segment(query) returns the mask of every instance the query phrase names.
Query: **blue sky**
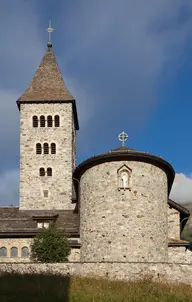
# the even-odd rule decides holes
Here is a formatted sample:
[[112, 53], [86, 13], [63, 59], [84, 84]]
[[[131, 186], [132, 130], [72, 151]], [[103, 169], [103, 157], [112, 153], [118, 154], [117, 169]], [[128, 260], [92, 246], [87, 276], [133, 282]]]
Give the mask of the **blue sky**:
[[56, 30], [53, 35], [53, 49], [68, 88], [76, 99], [79, 116], [80, 129], [77, 134], [77, 163], [93, 155], [118, 147], [120, 143], [117, 138], [118, 134], [123, 130], [130, 136], [126, 146], [161, 156], [172, 164], [177, 173], [183, 173], [182, 182], [177, 188], [174, 198], [192, 201], [192, 183], [190, 179], [192, 171], [192, 163], [191, 159], [192, 149], [191, 129], [192, 95], [191, 81], [192, 75], [192, 0], [133, 0], [90, 0], [56, 1], [0, 0], [0, 25], [1, 31], [0, 62], [0, 137], [1, 141], [0, 156], [0, 204], [18, 204], [19, 164], [19, 113], [16, 106], [16, 100], [27, 87], [46, 49], [47, 35], [45, 30], [50, 18]]

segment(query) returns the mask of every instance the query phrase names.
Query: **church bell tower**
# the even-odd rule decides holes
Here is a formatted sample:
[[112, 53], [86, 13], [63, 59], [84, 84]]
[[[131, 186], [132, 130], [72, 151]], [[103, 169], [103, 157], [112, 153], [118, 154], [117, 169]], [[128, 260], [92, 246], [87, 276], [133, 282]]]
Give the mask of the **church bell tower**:
[[52, 48], [52, 43], [49, 41], [47, 50], [28, 88], [17, 101], [20, 112], [20, 210], [70, 210], [74, 208], [72, 201], [72, 175], [75, 167], [76, 155], [76, 132], [79, 128], [75, 101], [73, 97], [67, 89], [56, 61]]

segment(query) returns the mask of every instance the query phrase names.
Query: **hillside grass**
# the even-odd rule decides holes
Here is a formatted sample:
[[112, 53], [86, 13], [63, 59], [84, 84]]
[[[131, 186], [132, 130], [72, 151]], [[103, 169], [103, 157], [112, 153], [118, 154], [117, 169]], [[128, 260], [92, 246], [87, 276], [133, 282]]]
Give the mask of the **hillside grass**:
[[99, 280], [88, 278], [77, 278], [79, 277], [68, 278], [60, 276], [36, 275], [29, 275], [7, 274], [0, 277], [0, 302], [7, 302], [11, 301], [18, 302], [86, 302], [157, 302], [185, 302], [192, 301], [192, 287], [181, 284], [179, 285], [171, 285], [153, 282], [150, 280], [145, 280], [137, 282], [130, 282]]

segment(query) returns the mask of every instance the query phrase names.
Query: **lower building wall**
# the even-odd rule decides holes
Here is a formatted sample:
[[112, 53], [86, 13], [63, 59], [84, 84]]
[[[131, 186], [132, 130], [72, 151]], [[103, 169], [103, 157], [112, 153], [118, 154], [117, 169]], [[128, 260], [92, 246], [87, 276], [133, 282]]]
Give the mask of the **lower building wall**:
[[0, 263], [0, 274], [7, 273], [15, 273], [15, 272], [23, 274], [46, 274], [44, 273], [53, 274], [57, 274], [65, 276], [71, 276], [96, 277], [106, 278], [116, 280], [132, 281], [148, 277], [152, 278], [157, 281], [164, 281], [172, 283], [179, 283], [192, 284], [192, 264], [176, 263], [159, 263], [155, 262], [151, 263], [147, 262], [135, 263], [131, 262], [127, 263], [123, 262], [109, 263], [78, 263], [73, 262], [69, 263], [52, 264], [22, 263]]
[[[0, 241], [0, 263], [3, 262], [30, 262], [30, 247], [33, 239], [29, 238], [1, 238]], [[68, 258], [68, 261], [79, 261], [80, 259], [80, 249], [76, 248], [71, 248], [70, 254]], [[22, 251], [23, 248], [27, 248], [28, 250], [28, 256], [22, 257], [23, 256]], [[1, 248], [6, 248], [6, 256], [2, 257], [1, 254]], [[12, 248], [16, 248], [17, 253], [18, 254], [14, 257], [13, 253], [11, 256], [11, 250]]]
[[192, 265], [192, 252], [184, 247], [180, 247], [182, 246], [178, 247], [169, 247], [168, 250], [168, 260], [169, 262], [186, 263], [191, 263]]

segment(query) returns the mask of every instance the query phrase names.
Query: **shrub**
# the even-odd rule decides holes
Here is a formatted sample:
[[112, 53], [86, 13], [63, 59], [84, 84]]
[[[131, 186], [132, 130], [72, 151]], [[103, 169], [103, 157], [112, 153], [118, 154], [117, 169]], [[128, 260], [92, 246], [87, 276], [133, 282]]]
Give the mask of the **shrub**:
[[47, 229], [42, 229], [34, 239], [31, 245], [31, 256], [32, 260], [39, 262], [48, 263], [65, 262], [68, 260], [68, 256], [70, 251], [69, 243], [66, 237], [62, 234], [54, 227], [53, 226]]

